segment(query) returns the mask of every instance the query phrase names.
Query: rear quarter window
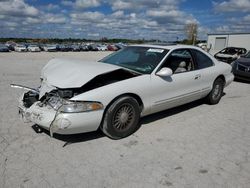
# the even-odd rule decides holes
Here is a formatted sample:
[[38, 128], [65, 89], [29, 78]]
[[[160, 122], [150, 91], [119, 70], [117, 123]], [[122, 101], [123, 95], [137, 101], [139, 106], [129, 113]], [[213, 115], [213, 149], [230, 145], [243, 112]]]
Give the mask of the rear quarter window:
[[197, 50], [194, 49], [192, 50], [194, 54], [196, 61], [198, 70], [199, 69], [201, 69], [213, 66], [214, 64], [212, 60], [205, 54]]

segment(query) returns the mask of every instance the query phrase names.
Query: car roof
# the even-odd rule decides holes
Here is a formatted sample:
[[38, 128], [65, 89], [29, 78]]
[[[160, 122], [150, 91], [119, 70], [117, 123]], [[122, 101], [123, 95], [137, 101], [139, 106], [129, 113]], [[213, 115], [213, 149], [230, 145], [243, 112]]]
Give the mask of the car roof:
[[162, 44], [164, 45], [145, 44], [142, 44], [138, 45], [130, 45], [133, 46], [142, 47], [157, 48], [165, 49], [169, 50], [178, 49], [185, 48], [200, 49], [200, 48], [195, 46], [189, 45], [176, 44], [166, 45]]
[[223, 49], [244, 49], [246, 48], [236, 47], [227, 47], [225, 48]]

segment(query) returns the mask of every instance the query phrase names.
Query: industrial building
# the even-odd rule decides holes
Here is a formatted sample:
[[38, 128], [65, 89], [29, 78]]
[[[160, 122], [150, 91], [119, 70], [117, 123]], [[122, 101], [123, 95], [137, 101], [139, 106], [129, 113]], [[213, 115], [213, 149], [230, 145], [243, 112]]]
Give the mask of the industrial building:
[[210, 52], [214, 53], [219, 51], [226, 47], [240, 47], [245, 48], [248, 50], [250, 50], [250, 33], [226, 33], [222, 34], [208, 34], [207, 47]]

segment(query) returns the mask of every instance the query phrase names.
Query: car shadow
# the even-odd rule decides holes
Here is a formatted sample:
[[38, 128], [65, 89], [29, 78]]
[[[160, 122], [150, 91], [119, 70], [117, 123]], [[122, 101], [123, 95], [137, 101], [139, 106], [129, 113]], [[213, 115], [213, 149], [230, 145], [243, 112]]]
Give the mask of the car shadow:
[[240, 83], [250, 84], [250, 81], [238, 79], [239, 78], [235, 78], [234, 81]]
[[151, 123], [158, 120], [178, 114], [188, 110], [202, 105], [205, 104], [203, 100], [199, 100], [186, 104], [176, 107], [159, 112], [146, 116], [141, 119], [141, 125], [143, 126], [147, 124]]
[[[198, 100], [193, 102], [176, 107], [166, 110], [149, 115], [142, 118], [136, 131], [137, 131], [143, 126], [151, 123], [158, 120], [162, 119], [181, 113], [190, 109], [195, 108], [202, 105], [206, 105], [206, 103], [204, 103], [204, 100]], [[76, 143], [89, 141], [101, 138], [105, 136], [102, 132], [102, 131], [98, 129], [98, 130], [93, 132], [76, 134], [68, 135], [53, 134], [53, 139], [57, 139], [62, 141], [66, 143], [62, 146], [64, 147], [71, 144]], [[36, 133], [44, 133], [50, 136], [50, 135], [49, 131], [44, 129], [37, 125], [33, 125], [32, 127]], [[223, 93], [224, 97], [225, 93]]]
[[[66, 143], [62, 146], [64, 147], [71, 144], [76, 143], [89, 141], [101, 138], [105, 136], [101, 131], [101, 130], [97, 129], [99, 130], [91, 132], [85, 133], [73, 134], [69, 135], [53, 134], [53, 138], [64, 142]], [[50, 136], [50, 132], [48, 130], [44, 129], [41, 127], [37, 125], [33, 125], [32, 127], [35, 132], [38, 133], [44, 133]]]

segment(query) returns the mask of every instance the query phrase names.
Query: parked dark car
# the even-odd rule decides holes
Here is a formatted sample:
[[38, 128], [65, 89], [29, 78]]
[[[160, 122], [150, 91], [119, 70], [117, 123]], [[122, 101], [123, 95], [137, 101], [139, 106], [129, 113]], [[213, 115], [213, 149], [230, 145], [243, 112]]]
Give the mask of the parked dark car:
[[44, 47], [47, 45], [44, 44], [38, 44], [39, 47], [41, 51], [45, 51]]
[[3, 44], [0, 44], [0, 52], [9, 52], [9, 50], [7, 46]]
[[240, 55], [246, 54], [247, 50], [244, 48], [232, 47], [228, 47], [224, 49], [215, 54], [214, 56], [217, 60], [227, 63], [231, 64], [229, 63], [231, 63], [237, 59], [238, 59]]
[[92, 44], [88, 45], [89, 52], [90, 51], [98, 51], [98, 46], [95, 44]]
[[9, 51], [15, 51], [14, 46], [13, 45], [9, 45], [8, 47]]
[[235, 77], [235, 78], [243, 80], [250, 81], [250, 50], [247, 54], [242, 56], [238, 59], [232, 63], [232, 67], [233, 73]]
[[59, 45], [59, 51], [66, 52], [72, 51], [72, 47], [70, 45], [66, 45], [62, 44], [63, 45]]
[[11, 41], [7, 41], [5, 44], [5, 46], [7, 46], [10, 52], [11, 51], [15, 51], [15, 48], [14, 48], [17, 44], [15, 42]]

